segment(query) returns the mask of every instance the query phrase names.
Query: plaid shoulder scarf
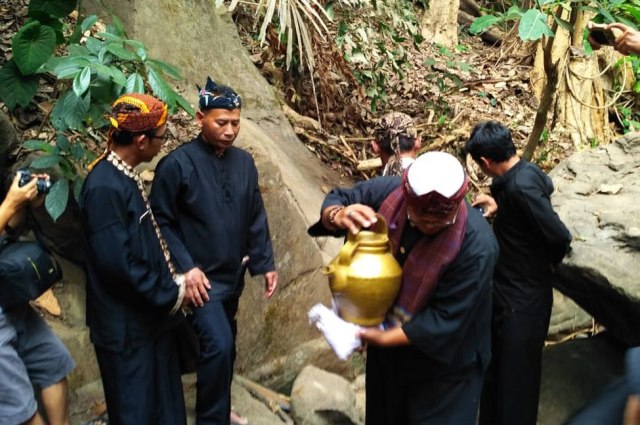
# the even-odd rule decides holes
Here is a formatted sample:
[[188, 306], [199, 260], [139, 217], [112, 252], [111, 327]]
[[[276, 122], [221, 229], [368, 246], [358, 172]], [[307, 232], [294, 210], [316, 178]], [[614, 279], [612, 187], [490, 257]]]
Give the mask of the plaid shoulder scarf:
[[[420, 238], [412, 248], [403, 266], [402, 282], [400, 291], [392, 309], [389, 313], [388, 318], [392, 323], [401, 324], [408, 321], [427, 304], [440, 278], [444, 272], [457, 256], [463, 241], [466, 228], [467, 214], [466, 202], [462, 200], [458, 214], [454, 223], [433, 236]], [[389, 237], [394, 256], [397, 256], [404, 227], [407, 223], [407, 211], [402, 188], [400, 186], [387, 197], [378, 211], [387, 221], [389, 229]]]

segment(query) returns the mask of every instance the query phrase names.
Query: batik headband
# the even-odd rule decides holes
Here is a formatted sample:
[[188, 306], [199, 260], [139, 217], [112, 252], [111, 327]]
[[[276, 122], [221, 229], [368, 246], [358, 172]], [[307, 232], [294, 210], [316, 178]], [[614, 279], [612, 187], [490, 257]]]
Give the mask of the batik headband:
[[153, 130], [165, 124], [167, 120], [168, 110], [167, 105], [163, 102], [150, 95], [139, 93], [130, 93], [119, 97], [112, 105], [112, 112], [109, 119], [114, 129], [130, 132], [137, 133]]
[[404, 136], [413, 139], [417, 138], [417, 130], [411, 117], [406, 114], [398, 112], [391, 112], [381, 117], [379, 121], [378, 126], [375, 133], [378, 143], [387, 143], [393, 150], [394, 141], [397, 141], [398, 136]]
[[230, 110], [242, 108], [242, 102], [241, 98], [234, 90], [227, 86], [217, 84], [208, 76], [205, 87], [201, 89], [198, 85], [199, 93], [199, 105], [201, 110], [212, 109], [225, 109]]

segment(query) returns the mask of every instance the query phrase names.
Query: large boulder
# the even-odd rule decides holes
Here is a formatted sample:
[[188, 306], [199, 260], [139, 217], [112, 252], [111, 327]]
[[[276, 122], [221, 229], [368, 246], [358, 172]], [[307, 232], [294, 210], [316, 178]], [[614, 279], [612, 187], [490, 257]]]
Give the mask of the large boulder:
[[291, 402], [294, 420], [299, 424], [314, 425], [357, 425], [361, 423], [356, 410], [356, 397], [349, 382], [340, 376], [335, 374], [329, 373], [313, 366], [308, 366], [303, 369], [294, 382], [291, 397]]
[[[273, 90], [255, 67], [242, 44], [230, 15], [207, 0], [106, 0], [83, 2], [84, 13], [114, 13], [122, 19], [130, 37], [143, 41], [150, 48], [150, 56], [176, 65], [184, 75], [185, 96], [194, 104], [196, 100], [195, 85], [204, 83], [208, 74], [216, 81], [233, 86], [243, 97], [243, 118], [238, 144], [253, 154], [260, 174], [260, 186], [264, 198], [280, 276], [279, 288], [270, 302], [262, 298], [264, 284], [261, 277], [248, 280], [239, 308], [239, 324], [237, 370], [251, 379], [256, 379], [257, 370], [264, 365], [296, 352], [295, 348], [319, 336], [307, 323], [306, 313], [313, 304], [328, 301], [330, 296], [326, 279], [318, 270], [339, 250], [340, 240], [313, 240], [306, 235], [306, 228], [317, 219], [323, 195], [322, 186], [334, 186], [339, 180], [334, 172], [323, 167], [319, 160], [299, 141], [282, 111], [282, 107]], [[312, 358], [321, 357], [329, 348], [324, 344]], [[342, 369], [336, 358], [333, 366], [323, 364], [330, 369]], [[280, 391], [291, 386], [290, 382], [279, 382]], [[284, 375], [284, 370], [273, 370], [274, 376]], [[282, 364], [299, 364], [294, 361]]]
[[640, 135], [636, 133], [626, 136], [609, 145], [577, 153], [560, 163], [550, 174], [554, 181], [557, 191], [553, 198], [554, 207], [573, 234], [572, 251], [558, 268], [556, 288], [572, 299], [608, 329], [611, 334], [627, 345], [640, 345], [640, 281], [636, 274], [640, 260], [640, 163]]
[[595, 337], [579, 339], [547, 347], [543, 351], [541, 387], [538, 414], [538, 423], [542, 425], [561, 425], [581, 408], [603, 392], [608, 385], [621, 377], [623, 373], [623, 348], [604, 334], [600, 334]]

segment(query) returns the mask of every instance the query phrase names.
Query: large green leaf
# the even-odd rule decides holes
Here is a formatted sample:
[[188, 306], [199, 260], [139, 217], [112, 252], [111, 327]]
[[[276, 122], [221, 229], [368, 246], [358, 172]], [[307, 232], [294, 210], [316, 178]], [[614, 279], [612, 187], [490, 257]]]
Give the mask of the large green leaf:
[[91, 67], [86, 67], [74, 78], [72, 86], [73, 90], [78, 97], [81, 97], [86, 91], [89, 87], [91, 80]]
[[537, 40], [544, 36], [554, 37], [554, 35], [547, 23], [548, 15], [537, 9], [530, 9], [523, 14], [518, 29], [520, 38], [523, 40]]
[[81, 25], [81, 29], [83, 33], [90, 29], [97, 21], [98, 17], [94, 14], [87, 17], [82, 21]]
[[59, 150], [63, 152], [68, 152], [70, 147], [70, 143], [67, 137], [62, 133], [58, 133], [56, 137], [56, 145]]
[[27, 106], [37, 91], [39, 82], [39, 75], [33, 75], [23, 76], [20, 72], [13, 60], [9, 60], [0, 70], [0, 99], [6, 104], [9, 109], [13, 109], [18, 105]]
[[79, 201], [80, 197], [81, 190], [84, 182], [84, 177], [77, 175], [73, 183], [73, 193], [76, 200]]
[[48, 26], [36, 22], [32, 22], [22, 27], [17, 33], [12, 40], [13, 57], [18, 67], [23, 75], [28, 75], [32, 74], [52, 56], [56, 45], [56, 37], [54, 29]]
[[62, 131], [66, 130], [70, 128], [75, 129], [83, 129], [83, 122], [89, 109], [90, 103], [90, 96], [87, 95], [80, 99], [71, 89], [61, 97], [53, 108], [51, 115], [51, 119], [54, 126], [57, 130]]
[[73, 0], [31, 0], [29, 3], [29, 13], [38, 12], [44, 13], [57, 18], [63, 18], [70, 14], [76, 7], [77, 1]]
[[195, 117], [195, 111], [194, 109], [185, 98], [178, 94], [176, 94], [176, 101], [178, 105], [193, 117]]
[[144, 82], [141, 76], [137, 73], [133, 73], [128, 77], [126, 81], [125, 88], [126, 93], [144, 93]]
[[41, 151], [51, 154], [54, 152], [54, 147], [46, 141], [39, 140], [35, 140], [31, 139], [33, 140], [28, 140], [22, 143], [22, 147], [28, 150]]
[[103, 41], [93, 37], [88, 37], [85, 43], [87, 48], [92, 54], [96, 55], [99, 53], [103, 46]]
[[45, 208], [54, 221], [55, 222], [64, 212], [67, 206], [69, 194], [69, 181], [66, 179], [61, 179], [53, 184], [45, 199]]
[[138, 55], [124, 47], [122, 44], [113, 42], [107, 44], [106, 47], [107, 51], [108, 51], [117, 57], [123, 60], [132, 61], [139, 60]]
[[151, 66], [155, 71], [163, 73], [176, 80], [182, 80], [183, 78], [178, 68], [167, 63], [158, 60], [150, 59], [146, 63]]
[[40, 169], [45, 169], [52, 168], [58, 165], [60, 159], [57, 155], [53, 154], [54, 155], [49, 155], [41, 156], [32, 161], [30, 165], [31, 168]]
[[162, 77], [151, 68], [147, 68], [147, 78], [154, 95], [160, 99], [166, 102], [171, 108], [175, 103], [175, 94]]
[[475, 19], [469, 28], [469, 32], [473, 34], [479, 34], [487, 30], [488, 28], [502, 20], [502, 17], [491, 15], [486, 15]]

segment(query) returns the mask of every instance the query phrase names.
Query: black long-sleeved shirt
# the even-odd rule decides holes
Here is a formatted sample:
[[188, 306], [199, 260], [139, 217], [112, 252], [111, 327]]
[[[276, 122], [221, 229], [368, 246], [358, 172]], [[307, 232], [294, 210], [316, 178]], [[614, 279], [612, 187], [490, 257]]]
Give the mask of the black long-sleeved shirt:
[[521, 309], [531, 304], [538, 295], [540, 290], [550, 290], [551, 286], [552, 266], [560, 262], [568, 251], [571, 240], [571, 234], [551, 206], [550, 197], [554, 190], [551, 179], [536, 166], [521, 159], [503, 175], [495, 178], [491, 186], [491, 192], [498, 205], [498, 211], [494, 224], [494, 230], [500, 246], [500, 255], [496, 267], [494, 288], [497, 302], [512, 309]]
[[[222, 156], [216, 155], [212, 147], [199, 137], [181, 146], [162, 159], [156, 168], [154, 181], [150, 197], [151, 207], [165, 237], [179, 271], [185, 272], [197, 266], [203, 270], [212, 285], [210, 297], [220, 299], [239, 296], [242, 290], [244, 273], [247, 266], [252, 276], [275, 270], [274, 258], [264, 206], [258, 184], [258, 173], [253, 160], [249, 153], [233, 146], [226, 149]], [[242, 259], [248, 255], [250, 260], [243, 266]]]
[[91, 340], [97, 346], [113, 351], [121, 351], [149, 341], [181, 320], [180, 315], [169, 317], [169, 312], [174, 308], [179, 296], [179, 290], [170, 273], [144, 201], [135, 182], [105, 159], [97, 164], [84, 183], [80, 197], [79, 204], [88, 251], [86, 264], [87, 280], [87, 323], [91, 331]]
[[[441, 277], [428, 304], [403, 325], [403, 329], [413, 346], [406, 349], [406, 357], [397, 360], [408, 370], [420, 370], [431, 376], [443, 375], [475, 363], [479, 358], [484, 367], [488, 364], [490, 353], [490, 329], [492, 276], [498, 252], [498, 246], [487, 222], [475, 209], [468, 207], [468, 213], [465, 234], [459, 253]], [[335, 189], [326, 196], [321, 211], [332, 205], [349, 205], [357, 203], [365, 204], [377, 211], [390, 193], [400, 184], [401, 179], [397, 177], [380, 177], [359, 183], [350, 189]], [[423, 234], [413, 227], [405, 225], [403, 241], [429, 236]], [[334, 234], [318, 222], [309, 229], [310, 236]], [[409, 374], [401, 380], [412, 380]]]

